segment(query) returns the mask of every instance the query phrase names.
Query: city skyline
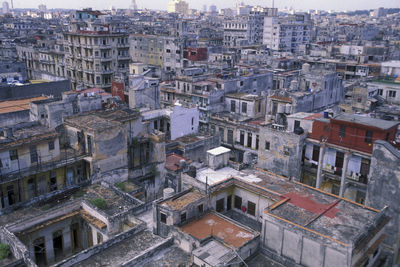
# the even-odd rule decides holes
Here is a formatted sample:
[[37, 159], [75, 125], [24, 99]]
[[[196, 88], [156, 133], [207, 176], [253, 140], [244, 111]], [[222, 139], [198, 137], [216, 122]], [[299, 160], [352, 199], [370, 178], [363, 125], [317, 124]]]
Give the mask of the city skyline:
[[[397, 0], [387, 0], [378, 2], [370, 0], [358, 0], [350, 2], [344, 0], [332, 1], [326, 1], [308, 0], [300, 2], [293, 0], [275, 0], [275, 7], [281, 9], [293, 7], [294, 9], [307, 10], [311, 9], [318, 10], [323, 10], [346, 11], [357, 10], [374, 9], [379, 7], [390, 8], [399, 8], [400, 6]], [[105, 1], [87, 0], [83, 6], [81, 1], [73, 0], [67, 2], [63, 1], [55, 1], [45, 0], [40, 2], [32, 0], [14, 0], [14, 8], [36, 8], [41, 4], [45, 4], [48, 9], [57, 8], [63, 8], [80, 9], [88, 7], [92, 7], [94, 9], [108, 9], [112, 6], [119, 8], [129, 8], [131, 1], [127, 0], [120, 0], [114, 1], [112, 5]], [[236, 1], [220, 1], [216, 3], [212, 0], [207, 0], [199, 2], [192, 0], [187, 0], [190, 8], [202, 10], [203, 5], [209, 5], [213, 4], [217, 5], [217, 8], [231, 8], [235, 6]], [[137, 5], [139, 9], [145, 9], [166, 10], [168, 1], [152, 0], [147, 1], [137, 1]], [[272, 7], [272, 0], [264, 1], [255, 0], [251, 1], [244, 1], [246, 4]], [[11, 8], [11, 1], [7, 1], [10, 5]]]

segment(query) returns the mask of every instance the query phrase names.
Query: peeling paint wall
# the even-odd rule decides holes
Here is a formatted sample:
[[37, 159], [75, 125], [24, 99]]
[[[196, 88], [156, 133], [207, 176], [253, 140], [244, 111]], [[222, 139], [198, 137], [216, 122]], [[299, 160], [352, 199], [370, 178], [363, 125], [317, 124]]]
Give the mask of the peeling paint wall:
[[366, 198], [366, 205], [370, 206], [377, 209], [381, 209], [385, 206], [388, 206], [387, 215], [392, 218], [386, 227], [386, 233], [387, 237], [384, 242], [391, 251], [397, 258], [397, 264], [399, 260], [400, 225], [400, 152], [385, 141], [375, 141], [371, 161], [371, 166]]
[[260, 136], [260, 143], [258, 153], [258, 161], [257, 165], [258, 167], [275, 173], [281, 175], [298, 180], [300, 179], [301, 169], [301, 161], [304, 142], [306, 138], [307, 134], [299, 135], [284, 131], [277, 130], [267, 127], [261, 127], [259, 132]]

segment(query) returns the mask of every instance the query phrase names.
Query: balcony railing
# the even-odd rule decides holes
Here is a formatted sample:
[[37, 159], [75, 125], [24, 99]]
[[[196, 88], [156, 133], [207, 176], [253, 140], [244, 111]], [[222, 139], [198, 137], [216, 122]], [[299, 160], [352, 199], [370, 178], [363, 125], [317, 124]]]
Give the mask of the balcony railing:
[[37, 163], [32, 163], [29, 167], [9, 172], [3, 169], [5, 168], [0, 168], [0, 183], [4, 183], [23, 178], [24, 177], [35, 174], [52, 170], [66, 166], [78, 162], [88, 155], [85, 153], [79, 152], [73, 149], [69, 148], [67, 149], [62, 149], [59, 156], [52, 158], [48, 160], [43, 160], [41, 156], [37, 154]]

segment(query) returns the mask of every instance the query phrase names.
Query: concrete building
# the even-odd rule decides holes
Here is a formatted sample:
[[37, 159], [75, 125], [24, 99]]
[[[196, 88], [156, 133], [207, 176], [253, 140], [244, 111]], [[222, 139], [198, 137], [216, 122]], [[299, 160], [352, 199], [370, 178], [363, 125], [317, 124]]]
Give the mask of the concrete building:
[[377, 90], [377, 95], [383, 98], [387, 103], [391, 104], [400, 105], [400, 85], [395, 80], [391, 79], [386, 79], [388, 80], [382, 79], [384, 80], [377, 80], [367, 83], [368, 90]]
[[60, 146], [60, 138], [58, 133], [40, 125], [36, 122], [29, 122], [27, 123], [22, 123], [2, 128], [1, 143], [0, 148], [1, 168], [1, 203], [2, 213], [12, 210], [21, 205], [36, 198], [62, 192], [80, 184], [88, 178], [87, 166], [83, 159], [86, 154], [84, 151], [78, 151], [73, 149]]
[[309, 14], [300, 14], [290, 15], [286, 17], [268, 16], [264, 18], [263, 43], [269, 48], [276, 51], [287, 52], [297, 52], [300, 44], [308, 44], [311, 40], [311, 29], [313, 25], [312, 21]]
[[4, 101], [0, 102], [0, 127], [11, 126], [11, 125], [30, 121], [30, 103], [36, 101], [44, 100], [49, 99], [46, 97], [36, 97], [32, 98], [27, 98], [18, 100]]
[[6, 14], [10, 12], [9, 4], [8, 1], [4, 1], [2, 4], [2, 14]]
[[89, 10], [76, 11], [71, 14], [72, 23], [68, 26], [68, 31], [64, 33], [64, 47], [65, 53], [66, 75], [72, 82], [73, 89], [80, 88], [95, 87], [105, 89], [111, 91], [111, 83], [114, 77], [121, 75], [127, 77], [129, 70], [130, 55], [129, 50], [128, 34], [123, 26], [122, 22], [117, 20], [113, 21], [104, 16], [101, 12]]
[[[182, 175], [182, 183], [187, 188], [192, 186], [204, 194], [197, 193], [197, 197], [189, 197], [196, 189], [190, 189], [158, 203], [153, 207], [153, 211], [157, 211], [153, 218], [157, 220], [157, 227], [155, 231], [167, 230], [174, 235], [184, 249], [193, 249], [192, 240], [185, 235], [185, 231], [196, 237], [201, 230], [207, 232], [208, 226], [201, 224], [204, 220], [199, 211], [214, 210], [225, 216], [229, 217], [228, 221], [249, 227], [244, 229], [255, 234], [256, 239], [252, 239], [251, 234], [245, 236], [253, 241], [248, 241], [246, 255], [240, 254], [242, 250], [238, 250], [239, 255], [244, 259], [253, 253], [255, 249], [259, 249], [261, 255], [266, 255], [264, 263], [273, 260], [287, 266], [296, 264], [314, 266], [354, 266], [378, 263], [383, 254], [381, 245], [385, 238], [383, 232], [390, 218], [385, 215], [385, 210], [378, 210], [331, 195], [269, 172], [265, 172], [251, 169], [245, 169], [240, 171], [227, 167], [214, 171], [206, 167], [198, 169], [195, 175]], [[243, 236], [229, 234], [221, 234], [214, 238], [221, 242], [239, 242]], [[175, 202], [180, 203], [179, 208], [174, 216], [169, 212], [166, 203]], [[201, 242], [195, 246], [204, 250], [210, 246], [206, 241]], [[180, 227], [179, 221], [183, 218], [194, 218]], [[204, 202], [204, 195], [209, 195], [209, 200]], [[207, 213], [206, 218], [216, 220]], [[174, 219], [179, 228], [173, 227]], [[203, 203], [202, 209], [196, 208]], [[203, 260], [210, 259], [210, 257], [203, 257]], [[199, 254], [193, 251], [194, 257]], [[217, 233], [218, 228], [213, 224]], [[195, 231], [194, 226], [199, 227]]]
[[168, 5], [167, 11], [170, 13], [178, 13], [184, 15], [188, 15], [189, 11], [189, 4], [186, 2], [182, 0], [173, 0], [169, 2]]
[[212, 114], [210, 120], [210, 133], [219, 135], [221, 138], [221, 142], [223, 145], [232, 149], [231, 155], [233, 161], [242, 162], [245, 164], [252, 164], [257, 161], [257, 152], [260, 144], [259, 131], [260, 123], [264, 123], [265, 107], [265, 97], [250, 94], [240, 93], [232, 93], [225, 96], [225, 108], [224, 112]]
[[143, 34], [131, 34], [129, 38], [130, 46], [130, 55], [134, 63], [135, 62], [139, 62], [151, 66], [160, 68], [164, 74], [163, 78], [171, 79], [168, 75], [170, 73], [176, 73], [183, 65], [182, 61], [183, 57], [184, 48], [182, 43], [178, 37], [171, 36]]
[[224, 39], [223, 44], [227, 47], [236, 47], [252, 45], [261, 44], [263, 37], [264, 13], [253, 13], [246, 16], [239, 16], [232, 18], [226, 18], [223, 24], [224, 32]]

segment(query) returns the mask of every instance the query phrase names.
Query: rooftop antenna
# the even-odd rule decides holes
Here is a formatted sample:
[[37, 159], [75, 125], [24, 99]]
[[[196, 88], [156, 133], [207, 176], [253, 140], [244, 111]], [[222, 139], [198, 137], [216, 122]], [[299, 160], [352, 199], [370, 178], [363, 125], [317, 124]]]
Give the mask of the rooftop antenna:
[[272, 8], [274, 8], [274, 0], [272, 0]]
[[11, 5], [12, 11], [14, 9], [13, 4], [13, 0], [11, 0]]

